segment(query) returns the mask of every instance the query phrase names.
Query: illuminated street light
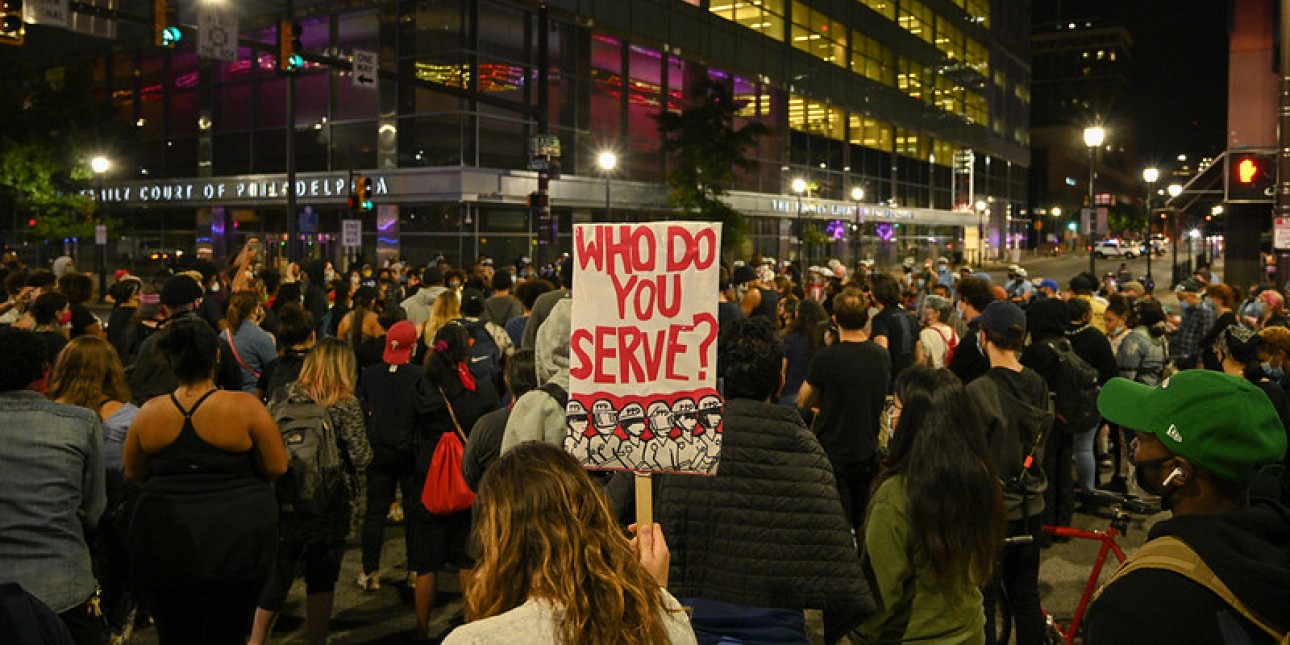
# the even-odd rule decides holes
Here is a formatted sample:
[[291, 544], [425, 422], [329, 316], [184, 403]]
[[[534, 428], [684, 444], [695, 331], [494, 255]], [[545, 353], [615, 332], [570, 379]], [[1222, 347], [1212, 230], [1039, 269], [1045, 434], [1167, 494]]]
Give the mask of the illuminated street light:
[[101, 175], [105, 173], [110, 169], [111, 163], [105, 156], [100, 155], [93, 158], [90, 163], [92, 171], [97, 175]]
[[1096, 275], [1095, 265], [1096, 235], [1097, 237], [1095, 195], [1094, 189], [1095, 173], [1095, 157], [1096, 149], [1105, 143], [1105, 130], [1101, 127], [1088, 127], [1083, 130], [1084, 142], [1088, 150], [1089, 160], [1088, 200], [1089, 216], [1089, 275]]
[[806, 192], [808, 187], [805, 179], [799, 177], [793, 179], [791, 183], [791, 189], [797, 196], [797, 238], [799, 254], [800, 271], [798, 275], [798, 281], [803, 280], [807, 273], [807, 268], [805, 254], [805, 244], [803, 239], [804, 231], [802, 220], [803, 209], [802, 200], [802, 195]]
[[1168, 194], [1171, 198], [1175, 198], [1179, 196], [1183, 191], [1183, 187], [1178, 184], [1171, 184], [1167, 189]]
[[618, 161], [617, 155], [612, 151], [607, 150], [600, 152], [597, 156], [597, 164], [604, 175], [606, 183], [605, 196], [605, 211], [606, 221], [609, 221], [611, 212], [610, 189], [611, 175], [616, 168]]
[[98, 228], [105, 225], [103, 209], [104, 195], [104, 183], [105, 175], [111, 166], [110, 160], [105, 155], [97, 155], [90, 160], [90, 165], [96, 179], [97, 194], [96, 199], [97, 222], [95, 231], [96, 247], [99, 271], [99, 301], [104, 302], [107, 289], [106, 280], [106, 239], [104, 235], [100, 235]]
[[1053, 207], [1051, 210], [1051, 215], [1055, 218], [1060, 218], [1063, 212], [1060, 207]]
[[855, 227], [857, 244], [856, 245], [856, 260], [863, 259], [864, 221], [863, 212], [860, 205], [864, 198], [865, 192], [863, 188], [859, 186], [854, 186], [851, 190], [851, 196], [856, 205], [856, 223]]
[[1142, 172], [1143, 179], [1147, 186], [1145, 209], [1147, 216], [1145, 220], [1146, 252], [1147, 257], [1146, 274], [1148, 290], [1153, 289], [1153, 283], [1151, 261], [1155, 251], [1151, 234], [1151, 199], [1155, 183], [1159, 178], [1159, 169], [1152, 167], [1148, 167]]

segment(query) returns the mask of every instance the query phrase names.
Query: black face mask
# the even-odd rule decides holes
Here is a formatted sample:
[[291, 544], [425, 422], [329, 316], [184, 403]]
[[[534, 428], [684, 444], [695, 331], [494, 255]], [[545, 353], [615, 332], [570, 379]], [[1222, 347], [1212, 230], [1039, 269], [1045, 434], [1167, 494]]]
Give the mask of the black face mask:
[[1171, 456], [1139, 462], [1133, 459], [1135, 469], [1134, 478], [1138, 485], [1144, 492], [1161, 497], [1161, 506], [1165, 509], [1171, 509], [1168, 499], [1169, 495], [1162, 483], [1163, 463], [1174, 458]]

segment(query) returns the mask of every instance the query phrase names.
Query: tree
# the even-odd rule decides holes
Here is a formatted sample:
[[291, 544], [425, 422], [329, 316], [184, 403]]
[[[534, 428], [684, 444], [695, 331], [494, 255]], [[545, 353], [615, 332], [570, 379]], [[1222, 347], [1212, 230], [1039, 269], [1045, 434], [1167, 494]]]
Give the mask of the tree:
[[18, 220], [35, 220], [35, 226], [26, 232], [28, 237], [36, 239], [57, 239], [67, 237], [88, 238], [93, 236], [95, 204], [92, 197], [74, 192], [77, 185], [86, 186], [91, 178], [88, 168], [73, 166], [69, 168], [57, 160], [49, 149], [35, 144], [21, 144], [5, 148], [0, 154], [0, 202], [7, 202]]
[[667, 178], [671, 204], [682, 211], [683, 217], [703, 221], [721, 222], [723, 226], [723, 249], [727, 251], [738, 247], [743, 239], [745, 228], [744, 215], [720, 199], [735, 179], [736, 170], [752, 170], [757, 164], [745, 154], [763, 136], [771, 132], [764, 123], [751, 121], [739, 128], [735, 127], [736, 114], [745, 104], [734, 100], [730, 85], [707, 78], [695, 89], [692, 105], [679, 113], [665, 111], [655, 116], [663, 141], [663, 152], [674, 155], [676, 162]]

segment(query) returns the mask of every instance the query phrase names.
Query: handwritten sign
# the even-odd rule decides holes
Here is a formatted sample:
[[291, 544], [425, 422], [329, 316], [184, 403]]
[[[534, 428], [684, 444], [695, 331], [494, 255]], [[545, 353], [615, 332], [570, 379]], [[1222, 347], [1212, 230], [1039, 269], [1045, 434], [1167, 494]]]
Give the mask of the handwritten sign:
[[717, 296], [720, 264], [720, 224], [689, 222], [660, 222], [645, 224], [590, 224], [574, 226], [575, 282], [570, 350], [570, 390], [565, 448], [588, 468], [657, 472], [715, 474], [720, 454], [723, 403], [716, 389]]

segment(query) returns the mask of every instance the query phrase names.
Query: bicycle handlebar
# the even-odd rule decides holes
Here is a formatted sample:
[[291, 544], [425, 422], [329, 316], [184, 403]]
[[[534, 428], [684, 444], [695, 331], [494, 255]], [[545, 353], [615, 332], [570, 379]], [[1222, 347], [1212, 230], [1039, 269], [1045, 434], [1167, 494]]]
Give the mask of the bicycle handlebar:
[[1087, 493], [1089, 500], [1104, 506], [1118, 506], [1124, 510], [1133, 513], [1143, 515], [1153, 515], [1158, 513], [1162, 510], [1157, 505], [1133, 496], [1101, 490], [1094, 490]]

